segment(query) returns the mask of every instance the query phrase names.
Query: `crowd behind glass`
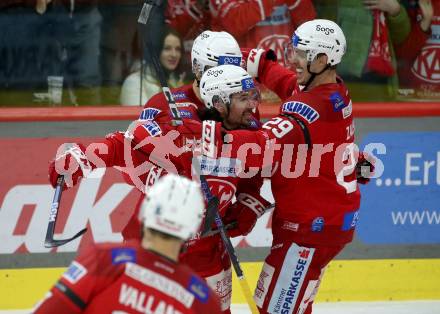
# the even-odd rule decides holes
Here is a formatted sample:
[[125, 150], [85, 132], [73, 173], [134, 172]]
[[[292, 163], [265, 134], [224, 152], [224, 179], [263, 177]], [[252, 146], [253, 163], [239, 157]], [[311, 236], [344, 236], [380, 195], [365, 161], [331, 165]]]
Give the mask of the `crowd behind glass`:
[[[241, 15], [239, 5], [245, 11], [246, 1], [240, 1], [233, 12], [228, 5], [231, 1], [181, 0], [163, 1], [153, 16], [149, 31], [139, 29], [137, 21], [143, 2], [139, 0], [1, 0], [0, 5], [0, 106], [72, 106], [113, 105], [140, 106], [161, 90], [149, 56], [156, 51], [170, 87], [177, 87], [192, 81], [190, 52], [193, 39], [203, 30], [227, 31], [235, 37], [242, 47], [273, 49], [282, 64], [284, 48], [295, 28], [307, 20], [315, 18], [329, 18], [339, 23], [347, 36], [348, 48], [345, 59], [338, 67], [338, 72], [348, 84], [354, 101], [440, 101], [440, 0], [300, 0], [270, 0], [270, 15], [261, 17], [262, 12], [247, 12], [244, 18], [233, 18]], [[263, 91], [263, 100], [268, 103], [277, 101], [276, 96]], [[155, 49], [144, 49], [143, 38], [151, 41]]]

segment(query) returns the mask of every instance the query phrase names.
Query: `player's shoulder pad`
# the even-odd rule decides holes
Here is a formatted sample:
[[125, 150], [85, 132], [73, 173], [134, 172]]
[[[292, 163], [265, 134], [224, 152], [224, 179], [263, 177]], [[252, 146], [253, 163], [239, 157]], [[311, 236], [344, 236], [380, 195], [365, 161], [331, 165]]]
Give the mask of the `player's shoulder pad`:
[[201, 122], [197, 120], [186, 119], [183, 124], [177, 127], [177, 131], [178, 131], [183, 135], [187, 135], [194, 136], [198, 138], [200, 138], [202, 133], [202, 122]]
[[164, 103], [165, 105], [167, 100], [162, 92], [159, 92], [151, 97], [145, 104], [144, 107], [144, 109], [151, 108], [159, 108], [163, 107]]
[[139, 120], [154, 120], [155, 118], [162, 110], [159, 109], [154, 107], [145, 107], [141, 112], [139, 116]]

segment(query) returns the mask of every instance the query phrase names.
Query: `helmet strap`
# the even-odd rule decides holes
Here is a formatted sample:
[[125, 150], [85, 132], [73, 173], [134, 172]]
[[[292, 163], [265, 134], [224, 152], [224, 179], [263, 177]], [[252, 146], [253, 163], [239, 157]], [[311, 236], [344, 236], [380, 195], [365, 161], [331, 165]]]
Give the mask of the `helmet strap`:
[[216, 108], [212, 107], [211, 108], [207, 108], [200, 112], [199, 115], [202, 121], [207, 120], [213, 120], [217, 122], [223, 122], [223, 120], [221, 116], [219, 111]]
[[311, 75], [307, 82], [306, 83], [303, 90], [307, 90], [307, 89], [312, 82], [315, 78], [316, 76], [321, 74], [329, 68], [330, 66], [328, 63], [321, 71], [317, 72], [312, 72], [310, 68], [311, 64], [311, 62], [308, 62], [307, 65], [307, 69], [308, 71]]

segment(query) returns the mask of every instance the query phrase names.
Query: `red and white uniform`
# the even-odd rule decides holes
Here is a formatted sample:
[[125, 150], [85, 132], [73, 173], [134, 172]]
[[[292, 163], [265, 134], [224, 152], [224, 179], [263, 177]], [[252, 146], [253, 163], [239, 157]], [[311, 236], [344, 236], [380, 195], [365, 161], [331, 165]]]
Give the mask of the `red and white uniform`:
[[97, 313], [101, 314], [122, 313], [195, 313], [221, 313], [218, 297], [205, 281], [194, 273], [190, 268], [151, 251], [145, 250], [136, 243], [128, 244], [102, 244], [90, 247], [76, 258], [41, 303], [37, 307], [34, 313], [38, 314], [61, 313]]
[[[254, 219], [262, 214], [269, 203], [260, 196], [260, 190], [262, 183], [262, 178], [249, 180], [246, 184], [241, 184], [238, 190], [238, 185], [241, 179], [234, 175], [234, 160], [225, 157], [220, 164], [214, 159], [203, 156], [200, 161], [202, 172], [206, 177], [213, 195], [218, 197], [220, 201], [219, 212], [223, 218], [235, 195], [238, 200], [234, 205], [234, 211], [241, 212], [246, 207], [256, 214]], [[230, 260], [222, 241], [219, 235], [201, 238], [199, 233], [195, 238], [189, 240], [186, 244], [186, 250], [181, 255], [181, 261], [189, 265], [212, 286], [221, 298], [221, 306], [225, 313], [229, 313], [232, 290], [232, 277]], [[153, 145], [148, 144], [142, 150], [148, 154], [154, 154], [154, 150], [171, 152], [183, 149], [183, 153], [175, 156], [171, 153], [169, 157], [174, 171], [191, 178], [193, 149], [201, 151], [202, 126], [200, 122], [188, 120], [182, 126], [172, 127], [168, 124], [156, 124], [161, 127], [162, 136], [158, 136]], [[137, 205], [136, 211], [123, 231], [124, 238], [140, 238], [140, 209]], [[220, 138], [221, 124], [210, 121], [204, 123], [204, 132], [211, 135], [209, 139]], [[154, 167], [146, 176], [147, 186], [154, 182], [153, 178], [157, 178], [171, 171], [166, 167]], [[146, 128], [141, 126], [133, 132], [137, 143], [151, 136]], [[170, 143], [167, 136], [178, 130], [178, 136]], [[169, 145], [161, 150], [161, 145]], [[150, 160], [158, 160], [157, 156]], [[208, 141], [207, 145], [214, 144]]]
[[[140, 116], [143, 121], [133, 131], [134, 137], [132, 141], [119, 132], [111, 134], [102, 142], [107, 148], [100, 153], [96, 149], [92, 152], [101, 159], [102, 167], [111, 167], [116, 166], [124, 168], [128, 182], [133, 184], [142, 191], [168, 172], [174, 172], [191, 178], [191, 163], [193, 155], [192, 149], [201, 150], [202, 124], [198, 119], [197, 108], [203, 106], [194, 93], [192, 86], [188, 85], [172, 91], [184, 123], [180, 126], [171, 126], [171, 116], [168, 105], [163, 94], [157, 94], [148, 101]], [[181, 260], [192, 267], [199, 275], [205, 278], [210, 285], [221, 297], [221, 305], [225, 313], [229, 313], [232, 290], [232, 281], [230, 260], [219, 235], [202, 238], [197, 237], [187, 242], [186, 251], [181, 255]], [[206, 177], [213, 195], [218, 197], [220, 201], [219, 215], [224, 216], [228, 207], [232, 204], [235, 195], [238, 200], [233, 207], [235, 212], [244, 212], [247, 208], [258, 216], [262, 214], [264, 208], [270, 204], [259, 195], [263, 179], [253, 179], [247, 184], [241, 184], [238, 191], [239, 177], [229, 177], [234, 168], [215, 164], [215, 159], [202, 158], [201, 163], [205, 170]], [[123, 232], [124, 239], [140, 239], [141, 226], [139, 217], [142, 195], [133, 214]], [[205, 136], [206, 141], [220, 137], [220, 124], [206, 123], [205, 132], [209, 136]], [[96, 166], [96, 157], [91, 156], [90, 151], [87, 155], [93, 165]], [[131, 149], [139, 143], [145, 144], [138, 149]], [[217, 130], [218, 135], [214, 136], [213, 130]], [[255, 119], [255, 127], [259, 122]], [[146, 166], [143, 170], [141, 165]]]
[[[296, 84], [295, 74], [271, 61], [267, 61], [260, 65], [259, 77], [262, 82], [276, 92], [283, 101], [279, 115], [264, 124], [261, 131], [251, 132], [243, 130], [233, 131], [232, 150], [249, 167], [256, 167], [263, 170], [263, 176], [271, 177], [272, 192], [276, 202], [272, 222], [273, 241], [271, 251], [265, 262], [255, 293], [255, 300], [262, 313], [311, 313], [311, 306], [320, 282], [320, 278], [328, 262], [341, 251], [345, 244], [351, 241], [357, 221], [360, 202], [360, 194], [357, 184], [355, 170], [358, 154], [354, 144], [354, 126], [351, 112], [352, 106], [348, 92], [342, 81], [318, 86], [302, 92]], [[264, 154], [255, 150], [244, 159], [244, 150], [239, 151], [241, 145], [250, 143], [259, 148]], [[268, 158], [268, 152], [274, 152], [273, 158]]]

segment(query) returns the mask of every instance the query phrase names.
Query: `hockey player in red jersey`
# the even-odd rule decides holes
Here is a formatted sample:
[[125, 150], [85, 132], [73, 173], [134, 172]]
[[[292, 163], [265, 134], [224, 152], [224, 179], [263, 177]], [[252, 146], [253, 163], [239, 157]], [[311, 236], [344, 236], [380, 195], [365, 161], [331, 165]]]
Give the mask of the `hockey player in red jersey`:
[[[180, 113], [182, 119], [190, 119], [199, 121], [206, 119], [205, 115], [213, 112], [206, 112], [206, 108], [201, 99], [199, 87], [200, 80], [203, 74], [208, 69], [220, 65], [228, 64], [241, 66], [242, 56], [238, 42], [228, 32], [220, 32], [204, 31], [195, 39], [192, 47], [191, 56], [192, 69], [195, 79], [192, 84], [185, 85], [179, 88], [172, 89], [172, 93]], [[155, 95], [145, 104], [144, 109], [140, 115], [140, 119], [144, 119], [154, 120], [158, 122], [166, 122], [170, 121], [172, 117], [169, 108], [168, 101], [161, 92]], [[255, 117], [251, 124], [242, 126], [246, 128], [252, 127], [256, 128], [260, 127], [258, 122], [259, 116], [257, 111]]]
[[[51, 163], [50, 176], [53, 186], [59, 173], [71, 174], [74, 183], [92, 168], [119, 166], [135, 174], [132, 178], [142, 185], [138, 188], [143, 191], [159, 177], [167, 173], [173, 172], [188, 176], [192, 175], [192, 159], [194, 151], [209, 150], [216, 126], [214, 121], [203, 123], [190, 119], [185, 119], [183, 125], [173, 127], [168, 121], [162, 123], [151, 120], [145, 120], [128, 134], [116, 133], [108, 137], [101, 143], [104, 149], [98, 149], [98, 143], [91, 144], [86, 148], [78, 146], [69, 150], [59, 161]], [[237, 227], [231, 231], [231, 235], [247, 234], [252, 228], [255, 221], [262, 213], [264, 208], [269, 205], [260, 195], [261, 180], [253, 179], [245, 183], [237, 177], [228, 177], [236, 168], [227, 164], [216, 164], [214, 159], [202, 158], [200, 162], [202, 169], [202, 173], [206, 176], [212, 193], [220, 199], [220, 214], [227, 219], [238, 221]], [[258, 94], [253, 85], [253, 80], [241, 67], [230, 65], [224, 65], [206, 70], [204, 77], [220, 81], [224, 89], [224, 102], [208, 103], [209, 110], [217, 113], [219, 117], [224, 118], [223, 127], [235, 129], [250, 124], [254, 119], [252, 114], [258, 103], [254, 96]], [[192, 267], [200, 275], [205, 278], [221, 297], [221, 304], [225, 314], [229, 312], [232, 285], [230, 262], [219, 235], [203, 238], [199, 234], [186, 244], [186, 253], [181, 255], [182, 260]], [[139, 220], [136, 214], [131, 220], [126, 237], [139, 238], [140, 234]], [[66, 170], [66, 160], [78, 164], [79, 168]], [[231, 205], [234, 196], [238, 197], [237, 202]], [[204, 85], [205, 80], [203, 78], [200, 84]], [[202, 141], [202, 133], [205, 137]]]
[[65, 314], [76, 313], [134, 313], [194, 313], [221, 313], [219, 301], [215, 292], [209, 288], [205, 281], [186, 266], [178, 262], [179, 252], [184, 242], [196, 233], [201, 223], [204, 203], [199, 184], [195, 182], [173, 174], [169, 174], [160, 179], [149, 191], [149, 196], [142, 202], [143, 214], [143, 237], [141, 242], [119, 244], [99, 244], [82, 253], [77, 257], [35, 310], [35, 314], [61, 313]]
[[[291, 72], [275, 62], [265, 59], [265, 51], [251, 51], [247, 61], [249, 72], [254, 72], [261, 82], [276, 92], [283, 101], [279, 115], [264, 124], [261, 131], [252, 132], [241, 130], [229, 132], [229, 148], [227, 154], [242, 161], [248, 170], [238, 175], [247, 177], [258, 171], [264, 176], [271, 178], [271, 186], [275, 201], [272, 223], [273, 241], [271, 250], [265, 261], [255, 292], [254, 298], [261, 313], [311, 313], [313, 302], [326, 266], [352, 239], [357, 222], [360, 196], [356, 175], [357, 162], [359, 153], [354, 143], [354, 124], [352, 114], [352, 103], [347, 89], [336, 73], [336, 66], [344, 55], [346, 47], [345, 36], [338, 25], [329, 20], [314, 20], [302, 24], [295, 32], [292, 38], [292, 45], [287, 53], [287, 60], [295, 65], [296, 73]], [[222, 90], [213, 86], [211, 97], [215, 97]]]

